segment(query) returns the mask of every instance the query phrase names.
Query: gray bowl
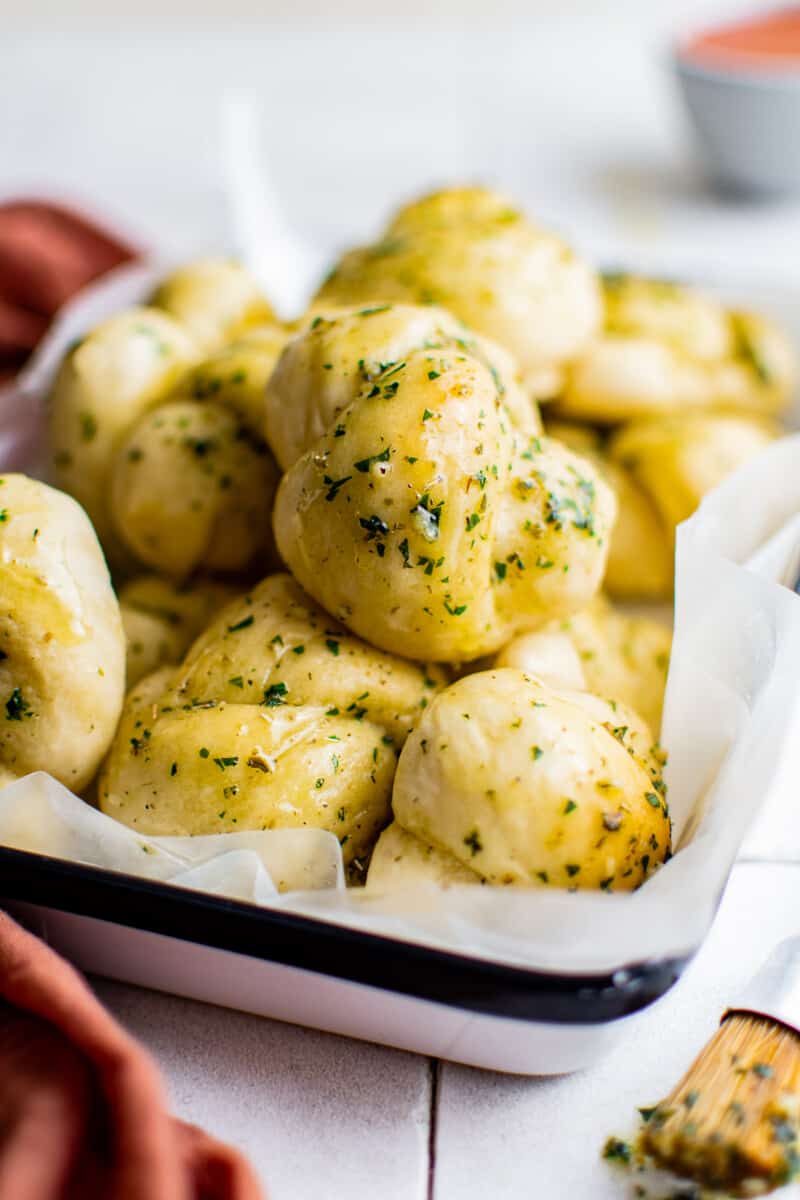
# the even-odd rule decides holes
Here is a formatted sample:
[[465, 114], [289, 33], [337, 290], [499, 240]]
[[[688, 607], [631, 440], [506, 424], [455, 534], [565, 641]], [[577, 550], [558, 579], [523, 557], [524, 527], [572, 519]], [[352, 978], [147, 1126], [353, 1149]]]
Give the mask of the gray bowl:
[[761, 72], [731, 68], [724, 70], [692, 63], [676, 54], [674, 64], [683, 95], [698, 139], [705, 164], [713, 179], [725, 189], [745, 194], [768, 197], [800, 193], [800, 70]]

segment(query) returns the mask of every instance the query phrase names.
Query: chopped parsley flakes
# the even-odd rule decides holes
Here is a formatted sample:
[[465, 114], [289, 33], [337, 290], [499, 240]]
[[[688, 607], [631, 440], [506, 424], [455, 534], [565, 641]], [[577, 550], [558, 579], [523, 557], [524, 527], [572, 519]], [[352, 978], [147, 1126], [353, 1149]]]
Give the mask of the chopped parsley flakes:
[[20, 688], [16, 686], [12, 691], [10, 696], [6, 702], [6, 719], [9, 721], [21, 721], [25, 718], [29, 718], [33, 716], [33, 710], [24, 698]]

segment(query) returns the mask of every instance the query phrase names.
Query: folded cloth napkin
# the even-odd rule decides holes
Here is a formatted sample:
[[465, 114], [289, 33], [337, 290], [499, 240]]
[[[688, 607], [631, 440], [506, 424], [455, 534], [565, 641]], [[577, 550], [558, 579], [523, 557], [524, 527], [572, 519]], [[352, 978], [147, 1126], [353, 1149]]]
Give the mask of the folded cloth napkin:
[[83, 286], [112, 268], [136, 257], [137, 252], [123, 241], [80, 215], [62, 206], [47, 202], [19, 200], [0, 204], [0, 382], [12, 376], [21, 366], [40, 340], [59, 307]]
[[262, 1193], [246, 1160], [231, 1148], [168, 1115], [162, 1084], [153, 1061], [100, 1004], [80, 975], [43, 943], [0, 912], [0, 1200], [252, 1200], [260, 1200]]

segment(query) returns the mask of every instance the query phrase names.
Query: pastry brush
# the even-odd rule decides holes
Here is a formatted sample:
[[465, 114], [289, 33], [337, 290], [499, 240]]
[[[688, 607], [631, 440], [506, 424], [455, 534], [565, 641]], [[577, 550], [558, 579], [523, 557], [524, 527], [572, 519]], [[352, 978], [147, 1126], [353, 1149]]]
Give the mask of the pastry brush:
[[800, 1166], [800, 936], [782, 941], [738, 1000], [725, 1011], [719, 1029], [671, 1093], [653, 1109], [641, 1109], [644, 1125], [640, 1135], [640, 1148], [659, 1165], [703, 1185], [745, 1196], [760, 1194], [795, 1177]]

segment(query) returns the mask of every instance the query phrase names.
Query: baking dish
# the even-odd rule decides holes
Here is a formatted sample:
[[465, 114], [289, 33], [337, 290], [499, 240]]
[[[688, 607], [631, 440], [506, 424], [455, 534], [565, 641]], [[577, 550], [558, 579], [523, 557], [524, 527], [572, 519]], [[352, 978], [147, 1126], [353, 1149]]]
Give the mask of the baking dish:
[[[773, 447], [723, 485], [679, 532], [676, 638], [666, 715], [680, 853], [635, 897], [488, 895], [493, 889], [476, 889], [453, 918], [368, 907], [345, 899], [331, 905], [321, 892], [264, 907], [16, 849], [0, 849], [0, 897], [10, 910], [85, 970], [191, 997], [469, 1064], [518, 1073], [558, 1073], [588, 1065], [623, 1034], [630, 1020], [670, 989], [703, 940], [761, 795], [776, 798], [793, 766], [797, 701], [792, 662], [800, 661], [800, 599], [784, 587], [797, 564], [798, 537], [791, 520], [800, 509], [800, 439], [791, 438]], [[92, 312], [68, 313], [57, 334], [62, 341], [146, 284], [147, 273], [122, 273], [91, 299]], [[41, 388], [55, 356], [49, 347], [24, 383], [30, 394]], [[36, 439], [9, 445], [6, 461], [29, 462]], [[741, 519], [743, 497], [759, 497]], [[769, 311], [783, 306], [752, 297]]]

